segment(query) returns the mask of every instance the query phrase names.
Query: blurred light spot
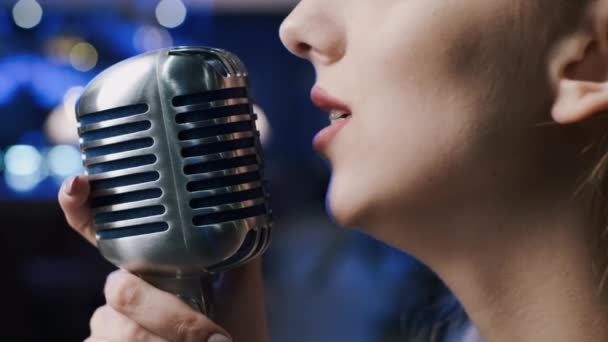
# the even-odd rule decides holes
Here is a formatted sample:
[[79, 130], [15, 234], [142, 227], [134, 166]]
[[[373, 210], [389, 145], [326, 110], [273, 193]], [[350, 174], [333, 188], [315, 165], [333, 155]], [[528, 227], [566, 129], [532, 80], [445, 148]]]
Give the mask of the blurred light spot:
[[78, 86], [69, 89], [64, 96], [63, 103], [57, 107], [50, 113], [44, 126], [45, 132], [50, 142], [54, 144], [78, 144], [77, 124], [75, 108], [77, 100], [84, 91], [84, 87]]
[[39, 24], [42, 18], [43, 10], [39, 3], [35, 0], [19, 0], [15, 5], [12, 10], [13, 18], [16, 24], [20, 27], [27, 29], [33, 28]]
[[80, 151], [75, 147], [71, 145], [59, 145], [50, 149], [47, 155], [47, 163], [50, 171], [53, 176], [57, 176], [63, 178], [81, 173], [82, 171], [82, 161]]
[[140, 52], [145, 52], [159, 49], [172, 46], [173, 40], [169, 32], [165, 29], [147, 25], [145, 25], [137, 29], [133, 38], [133, 44], [136, 49]]
[[88, 43], [82, 42], [75, 45], [71, 48], [70, 55], [70, 61], [73, 67], [78, 70], [84, 72], [88, 71], [92, 69], [97, 65], [98, 59], [98, 55], [97, 51], [94, 46]]
[[16, 191], [25, 192], [33, 189], [41, 180], [43, 172], [42, 157], [35, 147], [27, 145], [16, 145], [9, 148], [6, 153], [4, 158], [5, 168], [5, 179], [9, 187]]
[[76, 37], [64, 36], [58, 36], [46, 41], [44, 49], [48, 58], [56, 62], [66, 64], [70, 64], [70, 55], [73, 47], [82, 41]]
[[8, 149], [5, 155], [5, 163], [7, 172], [17, 175], [26, 175], [35, 173], [36, 171], [40, 169], [42, 159], [37, 149], [29, 145], [15, 145]]
[[260, 138], [262, 145], [267, 145], [271, 138], [271, 127], [267, 118], [267, 116], [263, 109], [259, 105], [255, 104], [253, 106], [253, 112], [258, 115], [258, 119], [256, 123], [257, 128], [260, 132]]
[[63, 100], [63, 104], [65, 111], [66, 117], [75, 119], [76, 113], [76, 104], [79, 98], [82, 94], [84, 92], [85, 88], [81, 86], [76, 86], [67, 90], [66, 94], [64, 96]]
[[185, 21], [187, 13], [186, 5], [180, 0], [161, 0], [156, 8], [156, 17], [160, 25], [164, 26], [168, 28], [174, 28], [179, 26]]

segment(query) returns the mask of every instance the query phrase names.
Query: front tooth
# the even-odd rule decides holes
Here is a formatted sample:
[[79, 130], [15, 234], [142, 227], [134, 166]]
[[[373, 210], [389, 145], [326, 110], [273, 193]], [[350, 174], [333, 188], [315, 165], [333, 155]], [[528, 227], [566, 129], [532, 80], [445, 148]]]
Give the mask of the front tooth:
[[330, 120], [334, 121], [335, 120], [339, 119], [342, 115], [342, 113], [336, 110], [332, 110], [330, 113]]
[[347, 113], [342, 111], [336, 110], [332, 110], [330, 113], [330, 120], [334, 121], [340, 119]]

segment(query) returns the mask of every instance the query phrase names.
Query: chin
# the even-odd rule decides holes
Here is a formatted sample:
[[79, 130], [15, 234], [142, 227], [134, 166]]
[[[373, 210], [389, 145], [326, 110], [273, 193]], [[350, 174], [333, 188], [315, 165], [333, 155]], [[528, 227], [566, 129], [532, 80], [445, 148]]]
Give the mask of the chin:
[[354, 227], [361, 228], [365, 225], [366, 217], [365, 213], [370, 211], [364, 203], [365, 199], [369, 198], [367, 194], [361, 191], [357, 191], [355, 184], [341, 184], [332, 178], [326, 197], [326, 208], [328, 213], [337, 225], [350, 228]]

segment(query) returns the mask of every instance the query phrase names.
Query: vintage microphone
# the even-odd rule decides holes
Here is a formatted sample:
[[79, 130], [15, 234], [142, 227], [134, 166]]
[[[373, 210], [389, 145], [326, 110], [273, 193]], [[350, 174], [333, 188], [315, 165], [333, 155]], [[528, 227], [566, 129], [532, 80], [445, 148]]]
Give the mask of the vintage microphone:
[[199, 47], [178, 47], [156, 51], [131, 58], [115, 65], [103, 72], [88, 85], [76, 106], [80, 144], [85, 171], [89, 178], [91, 189], [90, 201], [99, 248], [104, 257], [116, 265], [130, 271], [159, 288], [177, 295], [191, 306], [207, 315], [211, 315], [209, 301], [205, 299], [200, 280], [201, 276], [226, 270], [241, 265], [264, 252], [270, 242], [271, 216], [264, 177], [261, 145], [249, 96], [247, 73], [243, 63], [233, 54], [220, 49]]

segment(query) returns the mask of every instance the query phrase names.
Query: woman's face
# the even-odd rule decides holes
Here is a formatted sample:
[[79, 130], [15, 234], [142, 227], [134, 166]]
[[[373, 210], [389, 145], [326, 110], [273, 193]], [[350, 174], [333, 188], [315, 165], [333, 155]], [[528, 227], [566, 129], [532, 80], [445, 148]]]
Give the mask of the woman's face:
[[528, 1], [498, 0], [303, 0], [283, 23], [280, 33], [283, 43], [293, 52], [311, 61], [317, 73], [317, 86], [349, 107], [352, 115], [333, 138], [316, 147], [332, 164], [332, 181], [328, 194], [329, 206], [334, 217], [342, 225], [373, 229], [376, 222], [394, 217], [415, 222], [453, 216], [469, 208], [479, 208], [497, 195], [506, 201], [526, 197], [530, 189], [542, 187], [547, 169], [559, 165], [558, 145], [561, 135], [541, 124], [550, 120], [551, 95], [546, 58], [548, 49], [534, 27], [543, 23], [526, 9]]

